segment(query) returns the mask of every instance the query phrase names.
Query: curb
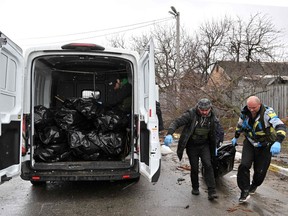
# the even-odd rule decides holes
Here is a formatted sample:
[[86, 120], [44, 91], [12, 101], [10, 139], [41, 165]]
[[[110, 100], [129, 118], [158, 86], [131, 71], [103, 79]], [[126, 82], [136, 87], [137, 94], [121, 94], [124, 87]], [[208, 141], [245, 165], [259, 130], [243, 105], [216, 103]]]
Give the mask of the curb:
[[270, 171], [278, 173], [283, 175], [287, 177], [288, 175], [288, 168], [284, 168], [274, 164], [270, 164], [269, 169]]
[[[269, 166], [268, 170], [282, 175], [286, 177], [288, 177], [288, 168], [286, 168], [273, 164], [271, 160], [270, 166]], [[240, 160], [242, 155], [242, 153], [237, 151], [235, 157], [235, 161], [236, 159]]]

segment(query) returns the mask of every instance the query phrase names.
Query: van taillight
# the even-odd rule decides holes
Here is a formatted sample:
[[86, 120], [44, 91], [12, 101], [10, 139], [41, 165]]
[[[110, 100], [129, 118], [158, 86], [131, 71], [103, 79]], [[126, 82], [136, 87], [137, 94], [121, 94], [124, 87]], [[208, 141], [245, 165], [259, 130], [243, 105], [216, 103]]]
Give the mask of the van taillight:
[[122, 179], [130, 179], [132, 177], [129, 175], [124, 175], [123, 174]]
[[102, 51], [106, 49], [105, 48], [99, 45], [88, 43], [69, 43], [71, 44], [68, 44], [61, 46], [62, 49], [71, 50], [89, 51], [94, 50]]
[[41, 180], [40, 179], [40, 176], [32, 176], [32, 180], [37, 181]]

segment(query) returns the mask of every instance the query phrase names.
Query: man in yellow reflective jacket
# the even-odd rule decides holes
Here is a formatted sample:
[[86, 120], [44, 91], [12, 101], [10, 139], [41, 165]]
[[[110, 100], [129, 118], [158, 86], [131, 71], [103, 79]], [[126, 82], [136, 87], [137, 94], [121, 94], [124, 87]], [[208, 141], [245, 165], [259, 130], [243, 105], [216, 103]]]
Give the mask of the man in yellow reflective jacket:
[[[237, 178], [237, 184], [241, 191], [241, 194], [239, 200], [240, 203], [245, 202], [250, 198], [250, 194], [254, 194], [258, 186], [262, 184], [264, 180], [271, 161], [271, 156], [274, 155], [279, 154], [281, 150], [281, 144], [286, 136], [286, 126], [279, 118], [273, 109], [273, 108], [263, 105], [257, 96], [252, 96], [247, 99], [247, 105], [242, 110], [236, 127], [235, 136], [232, 140], [232, 144], [235, 145], [241, 133], [244, 133], [245, 139], [243, 143], [243, 146], [241, 162], [238, 169]], [[253, 165], [254, 172], [252, 182], [250, 185], [250, 169]]]

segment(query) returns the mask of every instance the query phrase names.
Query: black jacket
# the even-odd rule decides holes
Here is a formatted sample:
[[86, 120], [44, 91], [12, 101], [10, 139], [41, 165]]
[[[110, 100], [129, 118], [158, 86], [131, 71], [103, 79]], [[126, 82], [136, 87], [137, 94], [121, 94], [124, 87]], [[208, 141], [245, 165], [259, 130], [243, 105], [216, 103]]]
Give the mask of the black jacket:
[[[180, 161], [182, 159], [184, 150], [190, 137], [193, 133], [195, 128], [197, 117], [197, 111], [195, 107], [190, 109], [184, 113], [178, 118], [173, 121], [169, 126], [167, 134], [173, 134], [178, 127], [184, 126], [183, 130], [182, 130], [178, 144], [177, 150], [177, 154]], [[216, 136], [216, 128], [221, 128], [223, 132], [223, 130], [218, 119], [216, 117], [213, 111], [214, 110], [211, 110], [210, 121], [209, 143], [209, 144], [211, 156], [215, 156], [215, 150], [217, 145]]]

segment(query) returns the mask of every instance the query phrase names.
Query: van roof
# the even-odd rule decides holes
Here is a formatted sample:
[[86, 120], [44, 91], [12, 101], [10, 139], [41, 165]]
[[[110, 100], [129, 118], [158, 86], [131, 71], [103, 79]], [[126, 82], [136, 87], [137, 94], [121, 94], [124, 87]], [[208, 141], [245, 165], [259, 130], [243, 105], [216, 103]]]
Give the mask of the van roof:
[[[30, 53], [40, 51], [47, 52], [51, 51], [52, 52], [58, 51], [69, 52], [83, 52], [108, 53], [112, 53], [120, 55], [122, 54], [126, 54], [136, 56], [137, 59], [139, 57], [139, 53], [138, 52], [126, 49], [109, 47], [105, 47], [105, 48], [102, 46], [93, 44], [99, 48], [85, 49], [80, 49], [82, 48], [76, 49], [67, 49], [67, 45], [69, 45], [65, 43], [65, 44], [60, 45], [44, 46], [40, 46], [30, 47], [25, 50], [26, 55], [28, 55]], [[73, 43], [76, 44], [81, 44], [83, 45], [84, 43]], [[85, 43], [85, 44], [89, 44], [90, 43]], [[63, 48], [64, 46], [64, 50]]]

